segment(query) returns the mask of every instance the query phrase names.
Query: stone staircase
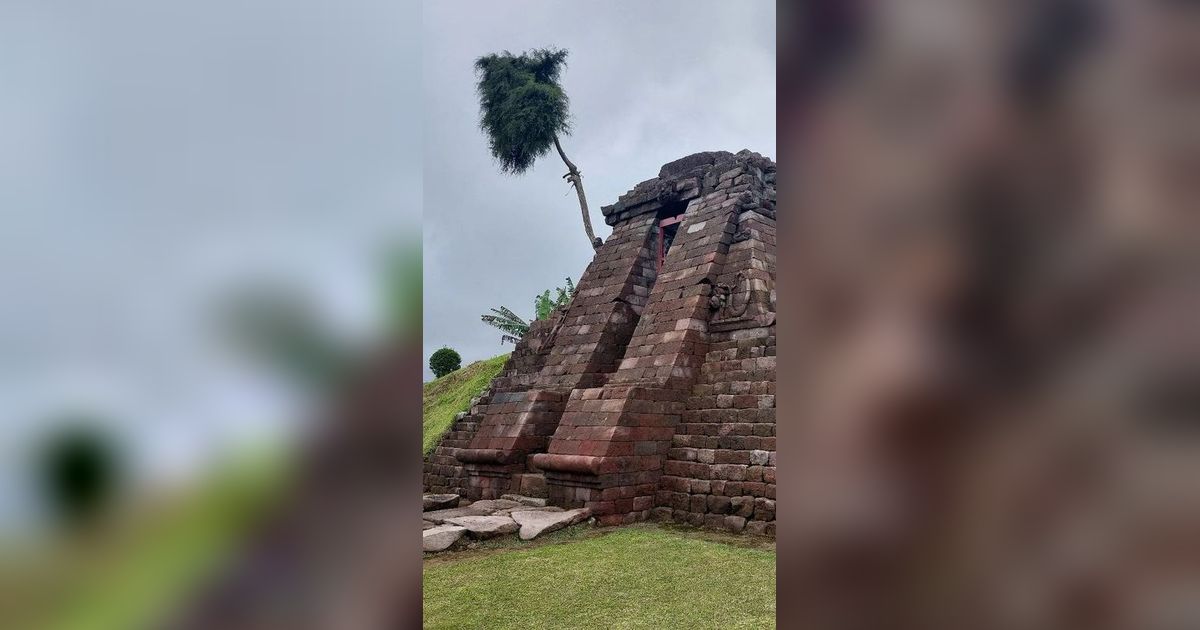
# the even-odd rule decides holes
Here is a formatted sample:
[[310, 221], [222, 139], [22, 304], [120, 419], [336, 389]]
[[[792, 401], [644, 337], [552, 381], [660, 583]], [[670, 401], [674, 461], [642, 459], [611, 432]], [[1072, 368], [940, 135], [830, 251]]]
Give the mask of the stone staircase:
[[467, 448], [478, 429], [482, 417], [478, 412], [481, 405], [486, 405], [491, 397], [491, 387], [471, 401], [469, 409], [456, 415], [454, 421], [437, 446], [424, 460], [423, 475], [423, 486], [428, 492], [436, 494], [453, 494], [467, 497], [469, 485], [467, 474], [462, 464], [456, 456], [459, 450]]

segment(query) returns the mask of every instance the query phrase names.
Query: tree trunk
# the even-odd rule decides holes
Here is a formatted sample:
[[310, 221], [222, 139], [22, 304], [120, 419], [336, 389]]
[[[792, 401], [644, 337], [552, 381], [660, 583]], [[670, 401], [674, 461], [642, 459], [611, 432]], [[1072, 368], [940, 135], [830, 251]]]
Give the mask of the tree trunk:
[[585, 232], [590, 243], [594, 249], [598, 249], [601, 243], [600, 239], [596, 238], [591, 224], [588, 206], [582, 184], [581, 174], [575, 164], [569, 160], [562, 148], [557, 135], [554, 136], [554, 143], [559, 155], [569, 171], [564, 177], [574, 186], [579, 200]]

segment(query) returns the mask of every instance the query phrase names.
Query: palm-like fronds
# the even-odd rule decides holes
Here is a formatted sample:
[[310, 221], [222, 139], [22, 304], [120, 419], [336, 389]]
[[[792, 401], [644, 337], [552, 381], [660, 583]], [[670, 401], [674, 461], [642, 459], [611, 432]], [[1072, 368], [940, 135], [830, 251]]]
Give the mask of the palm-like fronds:
[[494, 308], [490, 309], [493, 314], [486, 314], [481, 316], [482, 321], [502, 331], [501, 343], [512, 341], [515, 345], [528, 331], [530, 324], [506, 307], [502, 306], [499, 309]]
[[[531, 324], [506, 307], [491, 308], [492, 314], [486, 314], [481, 316], [482, 321], [505, 332], [501, 338], [501, 343], [510, 341], [515, 344], [528, 333]], [[551, 299], [551, 291], [547, 290], [535, 297], [535, 321], [547, 319], [556, 308], [563, 307], [569, 304], [576, 288], [571, 278], [567, 277], [565, 286], [555, 288], [555, 298]]]

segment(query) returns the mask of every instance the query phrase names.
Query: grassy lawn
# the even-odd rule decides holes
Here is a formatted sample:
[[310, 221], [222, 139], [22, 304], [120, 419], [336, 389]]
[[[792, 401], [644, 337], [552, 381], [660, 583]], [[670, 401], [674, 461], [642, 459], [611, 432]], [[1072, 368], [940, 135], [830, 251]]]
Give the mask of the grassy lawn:
[[[426, 628], [775, 628], [775, 550], [725, 543], [677, 530], [646, 524], [595, 531], [577, 527], [560, 533], [568, 538], [524, 549], [465, 552], [449, 558], [429, 557], [424, 568], [424, 619]], [[582, 535], [571, 530], [594, 531], [594, 535]]]
[[423, 453], [430, 453], [441, 437], [450, 427], [456, 414], [467, 409], [471, 399], [480, 393], [501, 370], [509, 355], [505, 354], [482, 361], [478, 361], [424, 385], [422, 398], [423, 416]]

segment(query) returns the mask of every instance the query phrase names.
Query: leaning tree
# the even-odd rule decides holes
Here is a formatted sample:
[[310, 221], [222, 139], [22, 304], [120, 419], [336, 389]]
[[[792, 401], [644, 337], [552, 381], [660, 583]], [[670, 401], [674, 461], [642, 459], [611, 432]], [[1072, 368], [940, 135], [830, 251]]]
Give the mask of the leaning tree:
[[481, 110], [481, 128], [488, 137], [491, 152], [503, 173], [520, 174], [528, 170], [538, 158], [546, 154], [554, 147], [569, 171], [563, 177], [574, 187], [579, 201], [586, 235], [594, 249], [603, 244], [592, 230], [580, 169], [565, 155], [558, 134], [570, 134], [568, 98], [559, 81], [567, 56], [567, 51], [558, 49], [536, 49], [519, 55], [508, 52], [483, 56], [474, 63], [479, 78], [477, 86]]

